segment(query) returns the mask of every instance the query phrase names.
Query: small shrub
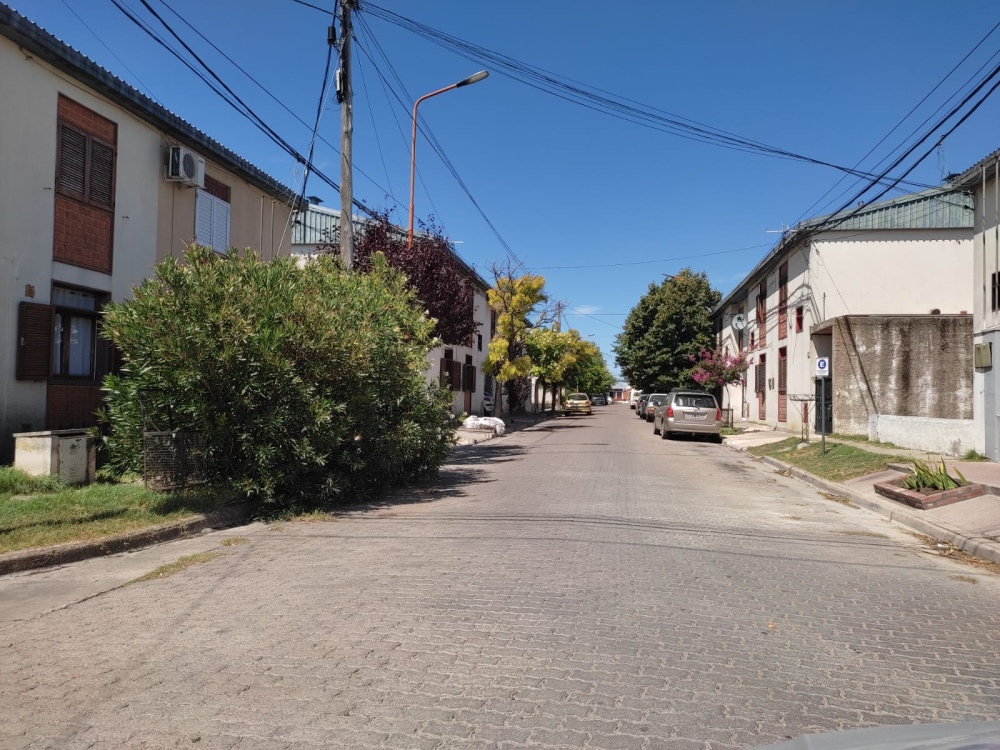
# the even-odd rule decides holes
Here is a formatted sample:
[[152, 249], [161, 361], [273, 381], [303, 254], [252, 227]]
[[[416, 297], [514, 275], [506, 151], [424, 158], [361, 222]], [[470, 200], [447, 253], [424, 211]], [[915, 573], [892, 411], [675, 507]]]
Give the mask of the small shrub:
[[963, 461], [972, 462], [982, 462], [989, 461], [989, 458], [985, 455], [980, 453], [974, 449], [970, 449], [961, 457]]
[[956, 467], [957, 479], [950, 476], [943, 460], [937, 469], [933, 469], [924, 462], [917, 460], [913, 460], [914, 474], [903, 478], [903, 486], [908, 489], [918, 491], [927, 489], [940, 491], [955, 489], [969, 483]]

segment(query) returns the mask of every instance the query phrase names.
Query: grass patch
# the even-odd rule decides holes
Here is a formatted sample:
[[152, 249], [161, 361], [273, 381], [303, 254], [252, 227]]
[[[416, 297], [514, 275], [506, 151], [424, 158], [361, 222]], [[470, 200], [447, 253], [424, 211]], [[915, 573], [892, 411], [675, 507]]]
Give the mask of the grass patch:
[[838, 440], [868, 444], [873, 446], [889, 448], [900, 448], [896, 444], [886, 441], [871, 440], [865, 435], [849, 434], [837, 433], [833, 433], [827, 438]]
[[970, 576], [957, 574], [949, 576], [953, 580], [964, 582], [972, 584], [978, 584], [979, 582], [977, 578]]
[[220, 543], [223, 546], [236, 546], [249, 543], [249, 538], [242, 536], [234, 536], [232, 537], [227, 537], [221, 540]]
[[748, 448], [751, 454], [759, 456], [769, 456], [797, 467], [817, 476], [833, 481], [842, 481], [886, 470], [889, 463], [908, 462], [905, 457], [871, 453], [852, 445], [827, 441], [827, 453], [821, 456], [821, 446], [818, 442], [809, 444], [801, 450], [797, 447], [801, 441], [796, 436], [779, 442]]
[[985, 455], [978, 452], [974, 449], [970, 449], [962, 455], [961, 460], [969, 462], [982, 462], [989, 461], [989, 458]]
[[724, 436], [730, 436], [742, 434], [744, 430], [732, 427], [724, 426], [720, 428], [720, 433]]
[[207, 562], [224, 554], [218, 551], [191, 554], [180, 558], [174, 562], [163, 565], [146, 574], [131, 581], [128, 583], [136, 583], [156, 579], [163, 578], [182, 571], [194, 565]]
[[145, 489], [142, 485], [98, 483], [84, 487], [67, 487], [45, 481], [51, 478], [31, 478], [43, 482], [27, 487], [10, 479], [7, 466], [0, 474], [0, 507], [0, 553], [70, 542], [100, 539], [218, 510], [225, 506], [230, 499], [228, 494], [208, 489], [182, 493], [162, 494]]

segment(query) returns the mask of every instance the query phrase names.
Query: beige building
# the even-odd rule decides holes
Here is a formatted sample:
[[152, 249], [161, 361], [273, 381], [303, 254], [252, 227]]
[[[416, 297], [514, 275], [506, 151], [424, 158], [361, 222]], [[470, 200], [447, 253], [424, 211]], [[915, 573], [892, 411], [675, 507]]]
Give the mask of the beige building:
[[749, 421], [798, 432], [818, 429], [819, 384], [816, 377], [818, 357], [828, 358], [831, 375], [827, 383], [827, 431], [865, 435], [910, 447], [957, 452], [972, 448], [972, 382], [966, 366], [972, 352], [965, 337], [971, 329], [973, 262], [971, 197], [949, 186], [870, 205], [837, 220], [823, 217], [805, 222], [784, 235], [772, 251], [728, 294], [713, 313], [721, 345], [732, 353], [745, 352], [750, 364], [744, 383], [723, 388], [723, 407], [733, 409], [734, 422]]
[[[483, 395], [492, 394], [492, 379], [483, 374], [483, 365], [488, 354], [488, 345], [494, 331], [493, 315], [486, 296], [489, 286], [478, 273], [455, 254], [456, 260], [467, 273], [473, 285], [473, 314], [478, 332], [460, 345], [440, 346], [429, 352], [427, 360], [426, 380], [428, 384], [438, 382], [443, 378], [454, 393], [452, 411], [457, 414], [483, 415]], [[337, 246], [340, 240], [340, 210], [310, 204], [305, 212], [296, 216], [292, 233], [292, 253], [304, 256], [312, 255], [325, 246]], [[353, 217], [355, 229], [365, 221], [360, 217]]]
[[0, 3], [0, 183], [0, 262], [6, 302], [0, 308], [0, 457], [8, 461], [12, 454], [11, 433], [90, 426], [100, 402], [100, 379], [115, 366], [113, 350], [98, 335], [102, 305], [128, 297], [133, 286], [147, 277], [156, 261], [182, 253], [186, 242], [197, 241], [224, 253], [233, 246], [254, 248], [267, 258], [289, 251], [291, 204], [295, 200], [286, 187], [15, 12]]

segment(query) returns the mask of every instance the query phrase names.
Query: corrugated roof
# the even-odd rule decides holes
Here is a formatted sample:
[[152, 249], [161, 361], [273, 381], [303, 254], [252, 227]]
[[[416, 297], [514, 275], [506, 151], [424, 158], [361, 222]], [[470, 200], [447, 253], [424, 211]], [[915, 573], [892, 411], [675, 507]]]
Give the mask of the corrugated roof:
[[713, 317], [724, 309], [734, 298], [741, 296], [795, 246], [825, 232], [932, 229], [972, 229], [974, 216], [974, 197], [953, 184], [935, 188], [864, 206], [860, 210], [844, 212], [845, 218], [827, 215], [804, 221], [782, 236], [779, 241], [738, 285], [726, 295], [712, 313]]
[[0, 2], [0, 34], [34, 55], [66, 73], [136, 116], [174, 137], [184, 145], [208, 157], [269, 194], [293, 205], [299, 200], [292, 190], [189, 123], [157, 103], [90, 59], [4, 4]]
[[982, 173], [984, 168], [995, 168], [995, 166], [1000, 160], [1000, 149], [990, 154], [956, 177], [951, 183], [955, 188], [974, 189], [976, 185], [981, 183], [982, 179]]

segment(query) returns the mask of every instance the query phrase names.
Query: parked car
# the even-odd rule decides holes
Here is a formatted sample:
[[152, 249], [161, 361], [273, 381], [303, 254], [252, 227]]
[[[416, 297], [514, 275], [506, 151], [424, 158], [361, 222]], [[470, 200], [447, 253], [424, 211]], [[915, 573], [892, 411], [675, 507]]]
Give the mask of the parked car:
[[636, 416], [640, 418], [644, 418], [644, 411], [643, 411], [648, 394], [641, 395], [636, 403], [635, 410], [636, 408]]
[[654, 434], [660, 434], [661, 438], [667, 439], [677, 434], [707, 435], [712, 442], [721, 443], [722, 412], [712, 394], [695, 391], [677, 391], [670, 393], [654, 411]]
[[655, 409], [667, 398], [668, 394], [660, 393], [655, 393], [649, 395], [646, 399], [642, 410], [644, 417], [647, 422], [654, 422], [654, 417]]
[[567, 414], [580, 413], [590, 415], [592, 414], [591, 402], [587, 393], [574, 393], [567, 396], [564, 402], [564, 410]]
[[629, 403], [630, 405], [630, 409], [635, 409], [639, 400], [643, 394], [641, 391], [633, 391], [631, 394]]
[[492, 396], [487, 394], [483, 396], [482, 404], [482, 408], [483, 416], [493, 416], [494, 404]]
[[595, 394], [591, 399], [592, 406], [603, 406], [607, 405], [607, 400], [604, 394]]

